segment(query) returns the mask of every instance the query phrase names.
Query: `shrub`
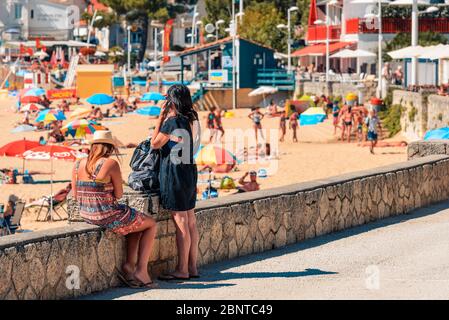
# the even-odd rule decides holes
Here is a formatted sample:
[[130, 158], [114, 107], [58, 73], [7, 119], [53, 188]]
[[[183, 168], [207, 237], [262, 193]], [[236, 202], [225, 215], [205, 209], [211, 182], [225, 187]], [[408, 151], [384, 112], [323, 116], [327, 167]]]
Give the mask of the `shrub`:
[[391, 138], [392, 137], [401, 131], [401, 127], [400, 120], [403, 110], [403, 108], [400, 104], [396, 104], [388, 107], [384, 110], [380, 112], [379, 111], [379, 116], [382, 121], [382, 123], [383, 127], [387, 129], [389, 132], [389, 137]]

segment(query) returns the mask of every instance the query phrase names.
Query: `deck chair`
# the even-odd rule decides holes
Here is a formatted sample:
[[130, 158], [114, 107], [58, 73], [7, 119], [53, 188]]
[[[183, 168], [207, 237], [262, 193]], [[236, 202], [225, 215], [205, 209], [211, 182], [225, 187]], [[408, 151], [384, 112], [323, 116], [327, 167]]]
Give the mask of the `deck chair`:
[[13, 215], [11, 219], [11, 222], [9, 227], [7, 227], [8, 234], [14, 234], [18, 228], [19, 229], [21, 226], [21, 220], [25, 207], [25, 202], [19, 201], [15, 203], [15, 210]]
[[[37, 216], [36, 221], [41, 221], [40, 218], [42, 213], [44, 213], [45, 217], [43, 221], [47, 221], [52, 218], [51, 205], [51, 198], [49, 197], [43, 197], [41, 203]], [[66, 200], [58, 201], [55, 199], [53, 199], [53, 212], [57, 215], [60, 220], [64, 220], [63, 219], [59, 213], [59, 211], [63, 211], [68, 215], [67, 211], [64, 207], [65, 203], [66, 205]]]

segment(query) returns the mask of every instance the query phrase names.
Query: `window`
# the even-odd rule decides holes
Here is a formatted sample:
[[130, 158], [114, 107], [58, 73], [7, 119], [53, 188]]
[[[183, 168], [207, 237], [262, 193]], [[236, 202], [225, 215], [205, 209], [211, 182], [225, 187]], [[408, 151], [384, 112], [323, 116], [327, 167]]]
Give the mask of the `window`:
[[21, 19], [22, 17], [22, 6], [23, 5], [15, 3], [17, 4], [14, 5], [14, 15], [16, 20]]
[[32, 9], [30, 13], [31, 20], [32, 19], [34, 19], [34, 10]]

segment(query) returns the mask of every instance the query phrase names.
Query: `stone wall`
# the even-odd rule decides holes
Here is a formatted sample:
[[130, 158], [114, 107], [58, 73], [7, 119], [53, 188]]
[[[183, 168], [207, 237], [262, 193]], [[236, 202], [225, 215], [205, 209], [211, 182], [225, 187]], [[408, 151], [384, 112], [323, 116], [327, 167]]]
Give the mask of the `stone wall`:
[[434, 95], [430, 95], [428, 98], [428, 105], [427, 109], [428, 113], [427, 122], [427, 130], [430, 130], [438, 128], [445, 127], [449, 126], [449, 97], [445, 96]]
[[345, 97], [349, 92], [353, 92], [359, 95], [364, 103], [368, 102], [371, 97], [375, 96], [376, 92], [375, 82], [369, 83], [369, 82], [358, 85], [354, 83], [348, 83], [332, 82], [328, 85], [324, 82], [316, 82], [307, 81], [301, 82], [298, 86], [301, 90], [301, 94], [306, 94], [308, 93], [320, 96], [323, 94], [328, 95]]
[[409, 140], [416, 141], [423, 138], [427, 130], [429, 130], [449, 126], [449, 97], [440, 96], [423, 92], [421, 93], [398, 90], [393, 91], [393, 104], [400, 104], [402, 107], [401, 125], [402, 131]]
[[[416, 208], [449, 199], [449, 156], [435, 155], [386, 167], [278, 188], [200, 202], [196, 210], [200, 237], [199, 264], [203, 265], [281, 247], [315, 237], [360, 225], [391, 216], [405, 214]], [[124, 258], [124, 242], [122, 238], [100, 229], [80, 222], [65, 228], [42, 232], [28, 233], [0, 238], [0, 299], [55, 298], [64, 298], [82, 295], [117, 285], [114, 268], [119, 267]], [[158, 222], [158, 239], [152, 256], [150, 269], [153, 275], [173, 269], [176, 263], [175, 229], [167, 214], [162, 212], [156, 215]], [[66, 270], [72, 265], [79, 267], [81, 279], [79, 290], [68, 290], [65, 286], [67, 279]], [[146, 198], [136, 193], [129, 196], [130, 204], [140, 209], [148, 207]], [[70, 211], [77, 210], [71, 206]]]
[[413, 142], [408, 145], [408, 158], [409, 160], [426, 157], [434, 155], [449, 155], [449, 140], [438, 140], [424, 141], [422, 140], [420, 141]]

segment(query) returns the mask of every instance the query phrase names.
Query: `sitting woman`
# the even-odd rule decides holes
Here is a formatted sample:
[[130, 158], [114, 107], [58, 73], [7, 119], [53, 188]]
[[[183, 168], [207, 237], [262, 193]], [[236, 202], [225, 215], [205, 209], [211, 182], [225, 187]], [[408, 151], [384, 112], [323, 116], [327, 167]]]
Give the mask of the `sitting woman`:
[[5, 227], [12, 231], [11, 232], [13, 235], [15, 232], [15, 230], [11, 229], [11, 220], [15, 212], [16, 203], [17, 199], [14, 195], [11, 195], [8, 200], [4, 214], [4, 221]]
[[99, 131], [95, 132], [88, 158], [77, 162], [74, 168], [72, 176], [72, 192], [80, 207], [80, 215], [88, 223], [103, 227], [115, 233], [126, 236], [127, 248], [127, 257], [121, 271], [118, 271], [119, 276], [124, 283], [133, 288], [155, 288], [154, 284], [148, 273], [148, 264], [152, 251], [157, 229], [155, 220], [125, 205], [120, 205], [117, 200], [123, 196], [123, 180], [119, 163], [111, 158], [114, 152], [117, 156], [117, 150], [115, 142], [110, 131]]
[[61, 131], [61, 130], [57, 124], [53, 123], [52, 122], [50, 129], [51, 127], [51, 131], [48, 135], [48, 139], [47, 139], [49, 143], [60, 143], [65, 141], [65, 138]]

